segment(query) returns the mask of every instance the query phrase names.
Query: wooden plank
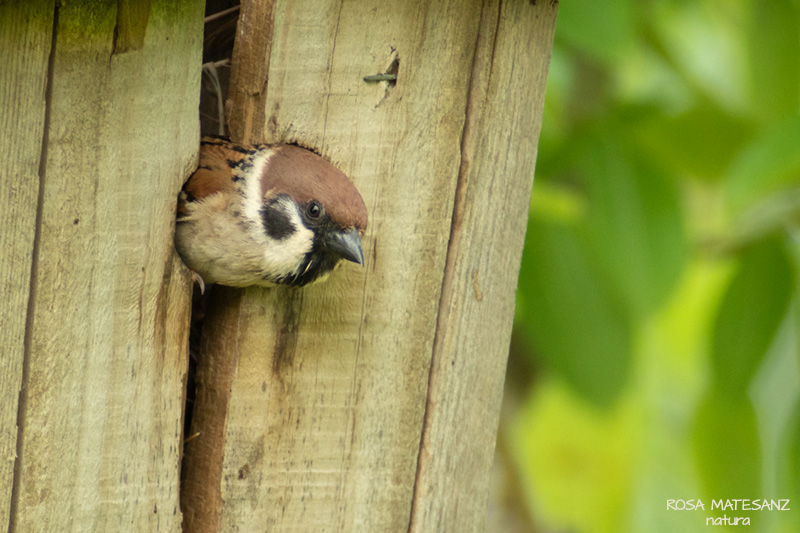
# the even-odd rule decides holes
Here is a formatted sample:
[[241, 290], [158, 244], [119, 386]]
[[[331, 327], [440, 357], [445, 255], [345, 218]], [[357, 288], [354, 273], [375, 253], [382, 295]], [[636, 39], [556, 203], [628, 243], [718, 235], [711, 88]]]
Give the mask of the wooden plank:
[[46, 152], [42, 175], [41, 216], [29, 325], [25, 383], [21, 400], [21, 432], [12, 521], [13, 531], [180, 531], [178, 500], [184, 382], [187, 365], [188, 298], [190, 291], [186, 272], [174, 254], [172, 243], [176, 198], [182, 182], [195, 163], [199, 135], [197, 115], [201, 60], [202, 2], [175, 3], [164, 0], [151, 2], [142, 49], [115, 54], [116, 1], [101, 1], [58, 4]]
[[231, 75], [230, 94], [228, 100], [229, 126], [231, 130], [231, 137], [234, 141], [245, 144], [254, 144], [263, 143], [266, 109], [267, 85], [274, 28], [275, 0], [242, 2], [237, 25], [237, 31], [231, 63]]
[[413, 504], [411, 532], [436, 531], [483, 531], [486, 518], [490, 470], [493, 459], [514, 310], [516, 288], [523, 245], [543, 109], [546, 80], [554, 34], [557, 2], [507, 2], [487, 0], [484, 5], [480, 36], [472, 72], [467, 122], [462, 142], [462, 160], [434, 349], [427, 408]]
[[[368, 206], [371, 221], [365, 240], [366, 268], [345, 265], [327, 283], [301, 290], [283, 289], [214, 290], [202, 346], [193, 440], [187, 445], [187, 485], [182, 495], [188, 531], [453, 531], [481, 529], [485, 514], [489, 464], [492, 456], [523, 236], [555, 13], [554, 4], [472, 2], [313, 2], [309, 0], [277, 3], [267, 97], [266, 141], [294, 141], [320, 150], [353, 178]], [[365, 83], [363, 76], [397, 70], [397, 82]], [[478, 244], [468, 246], [473, 231]]]
[[[278, 2], [267, 96], [267, 140], [295, 141], [321, 150], [355, 180], [371, 213], [365, 242], [366, 269], [347, 264], [327, 282], [298, 291], [248, 289], [235, 301], [236, 310], [226, 313], [229, 326], [215, 325], [211, 336], [227, 335], [202, 353], [198, 374], [212, 378], [220, 367], [230, 369], [230, 383], [218, 383], [216, 391], [230, 391], [223, 401], [204, 401], [199, 388], [195, 411], [210, 411], [218, 423], [192, 426], [201, 435], [187, 444], [187, 466], [199, 449], [214, 450], [223, 467], [215, 472], [189, 465], [187, 475], [196, 477], [183, 494], [188, 531], [396, 531], [408, 528], [438, 304], [447, 247], [473, 53], [480, 17], [479, 2], [373, 2]], [[384, 71], [399, 56], [399, 78], [395, 86], [365, 83], [362, 77]], [[211, 307], [230, 304], [228, 290], [212, 295]], [[206, 517], [190, 524], [191, 507]], [[220, 435], [226, 440], [219, 446], [202, 442]], [[196, 495], [191, 488], [206, 488], [210, 493]]]
[[2, 253], [0, 273], [0, 360], [0, 530], [9, 530], [17, 435], [18, 397], [22, 384], [25, 326], [29, 293], [39, 188], [39, 168], [45, 119], [45, 91], [53, 23], [54, 1], [34, 1], [0, 4], [0, 132], [0, 215], [0, 249]]

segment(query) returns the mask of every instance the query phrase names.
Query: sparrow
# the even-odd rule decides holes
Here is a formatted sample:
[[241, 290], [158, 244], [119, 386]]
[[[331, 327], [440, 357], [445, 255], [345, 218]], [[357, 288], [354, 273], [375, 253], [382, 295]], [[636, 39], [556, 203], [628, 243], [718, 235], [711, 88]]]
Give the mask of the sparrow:
[[359, 192], [347, 176], [324, 158], [307, 149], [288, 144], [240, 145], [223, 138], [205, 137], [201, 141], [198, 167], [183, 186], [178, 201], [175, 237], [176, 250], [204, 291], [205, 283], [215, 283], [234, 287], [287, 285], [299, 287], [324, 279], [342, 259], [363, 265], [362, 238], [368, 223], [367, 209]]

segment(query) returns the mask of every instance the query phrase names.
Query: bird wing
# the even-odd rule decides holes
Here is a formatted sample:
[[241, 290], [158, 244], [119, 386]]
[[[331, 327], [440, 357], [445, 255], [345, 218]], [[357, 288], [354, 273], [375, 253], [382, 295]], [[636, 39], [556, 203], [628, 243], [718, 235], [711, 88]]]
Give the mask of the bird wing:
[[226, 139], [211, 137], [202, 137], [201, 142], [198, 167], [183, 186], [178, 205], [178, 217], [188, 215], [187, 204], [202, 200], [218, 193], [232, 192], [236, 190], [235, 182], [241, 178], [235, 171], [238, 164], [252, 153], [252, 150], [236, 144]]

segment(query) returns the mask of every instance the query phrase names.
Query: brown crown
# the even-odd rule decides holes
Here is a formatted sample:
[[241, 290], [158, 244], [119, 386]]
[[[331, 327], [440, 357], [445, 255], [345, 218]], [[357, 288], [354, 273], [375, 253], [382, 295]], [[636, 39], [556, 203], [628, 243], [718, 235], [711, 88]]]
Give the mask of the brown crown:
[[313, 200], [319, 201], [333, 222], [345, 228], [356, 227], [362, 234], [367, 227], [368, 217], [365, 204], [359, 192], [346, 175], [322, 157], [306, 149], [291, 145], [275, 145], [264, 169], [261, 184], [261, 193], [266, 194], [269, 190], [287, 193], [298, 202], [303, 203]]

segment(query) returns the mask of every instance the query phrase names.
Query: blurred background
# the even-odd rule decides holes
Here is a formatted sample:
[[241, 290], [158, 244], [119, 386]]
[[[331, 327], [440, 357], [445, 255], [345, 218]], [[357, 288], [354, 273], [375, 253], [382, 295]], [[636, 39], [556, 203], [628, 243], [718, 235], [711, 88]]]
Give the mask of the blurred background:
[[[715, 527], [721, 531], [800, 532], [800, 438], [797, 271], [800, 258], [800, 1], [638, 0], [564, 0], [560, 5], [522, 267], [487, 532], [707, 532], [706, 517], [750, 517], [750, 527]], [[711, 510], [712, 499], [791, 499], [789, 511]], [[668, 500], [699, 500], [706, 508], [693, 511], [668, 510]]]

